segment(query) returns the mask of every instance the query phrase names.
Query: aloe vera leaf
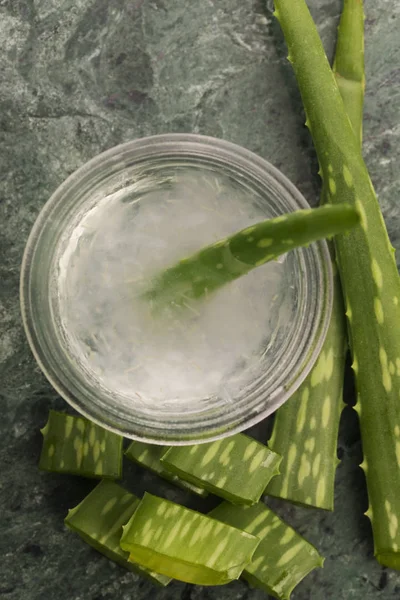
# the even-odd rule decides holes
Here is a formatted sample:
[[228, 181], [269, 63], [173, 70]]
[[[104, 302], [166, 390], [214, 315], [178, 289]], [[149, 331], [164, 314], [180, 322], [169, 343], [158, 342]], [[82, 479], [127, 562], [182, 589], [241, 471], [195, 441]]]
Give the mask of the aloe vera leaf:
[[337, 84], [353, 129], [359, 141], [360, 149], [362, 144], [363, 124], [363, 112], [365, 88], [364, 29], [364, 23], [365, 17], [364, 13], [363, 0], [345, 0], [339, 25], [337, 43], [333, 69]]
[[241, 529], [255, 536], [261, 540], [250, 563], [244, 569], [242, 577], [255, 587], [261, 588], [273, 596], [281, 600], [288, 600], [292, 591], [302, 579], [311, 572], [314, 568], [323, 566], [324, 560], [315, 548], [267, 507], [261, 502], [250, 507], [244, 507], [234, 506], [226, 502], [222, 503], [210, 512], [209, 516], [234, 527]]
[[150, 286], [143, 294], [144, 298], [154, 302], [169, 303], [184, 305], [190, 300], [200, 298], [229, 282], [297, 247], [306, 246], [313, 242], [350, 229], [359, 223], [359, 214], [353, 207], [342, 205], [334, 207], [327, 206], [314, 209], [300, 210], [258, 223], [204, 248], [198, 252], [164, 271], [154, 278]]
[[118, 479], [122, 474], [122, 449], [123, 437], [115, 433], [108, 431], [86, 419], [51, 410], [46, 425], [41, 431], [43, 438], [43, 445], [39, 465], [40, 469], [53, 472], [74, 474], [86, 477]]
[[362, 216], [361, 226], [345, 236], [338, 236], [335, 241], [336, 253], [344, 295], [358, 399], [356, 409], [359, 415], [364, 456], [363, 467], [366, 477], [370, 505], [367, 513], [372, 523], [375, 556], [380, 563], [400, 570], [400, 401], [400, 339], [397, 326], [400, 321], [400, 283], [394, 253], [371, 181], [360, 151], [358, 135], [354, 134], [333, 73], [330, 68], [314, 23], [304, 0], [275, 0], [276, 15], [281, 25], [289, 50], [289, 54], [297, 79], [324, 179], [328, 186], [330, 202], [348, 202], [358, 207]]
[[[331, 321], [319, 359], [303, 383], [291, 399], [276, 412], [273, 434], [268, 445], [283, 457], [280, 469], [281, 474], [270, 482], [266, 490], [269, 495], [286, 499], [293, 502], [327, 510], [334, 510], [334, 481], [338, 461], [336, 452], [340, 415], [342, 411], [343, 382], [347, 349], [347, 339], [340, 277], [334, 264], [334, 294]], [[338, 31], [338, 38], [333, 70], [354, 131], [358, 134], [361, 146], [364, 91], [365, 87], [364, 64], [364, 12], [361, 0], [345, 0]], [[322, 205], [326, 200], [326, 187], [324, 185], [321, 198]]]
[[161, 459], [162, 465], [173, 473], [231, 502], [241, 504], [253, 504], [258, 502], [268, 483], [273, 477], [279, 473], [280, 456], [261, 443], [243, 434], [237, 434], [227, 438], [209, 443], [193, 445], [188, 447], [171, 447]]
[[147, 568], [185, 582], [203, 585], [221, 585], [238, 578], [245, 567], [250, 561], [259, 543], [259, 539], [238, 529], [222, 523], [202, 514], [161, 498], [146, 493], [134, 514], [124, 528], [120, 544], [122, 549], [130, 552], [130, 559]]
[[87, 543], [110, 559], [131, 571], [143, 576], [155, 583], [162, 586], [167, 586], [172, 579], [146, 569], [129, 561], [129, 553], [123, 551], [120, 546], [120, 541], [122, 534], [122, 528], [129, 520], [139, 505], [140, 500], [135, 496], [114, 482], [106, 480], [102, 480], [79, 505], [69, 510], [64, 522], [68, 528], [77, 533]]
[[208, 495], [208, 492], [204, 489], [188, 482], [171, 473], [164, 468], [163, 467], [160, 461], [161, 457], [165, 454], [169, 447], [150, 444], [134, 441], [129, 446], [125, 452], [126, 457], [139, 465], [148, 469], [152, 472], [169, 481], [181, 488], [192, 492], [200, 496], [204, 497]]

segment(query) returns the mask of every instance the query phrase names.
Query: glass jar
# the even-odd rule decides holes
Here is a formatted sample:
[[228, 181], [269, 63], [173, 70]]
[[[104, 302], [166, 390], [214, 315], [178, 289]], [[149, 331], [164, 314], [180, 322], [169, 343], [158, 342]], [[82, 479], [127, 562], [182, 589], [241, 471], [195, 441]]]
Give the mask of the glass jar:
[[69, 177], [55, 192], [43, 208], [30, 234], [23, 260], [21, 278], [21, 303], [24, 326], [33, 354], [49, 382], [70, 405], [90, 419], [129, 438], [160, 444], [180, 445], [213, 440], [244, 430], [272, 413], [294, 393], [309, 372], [319, 354], [330, 319], [332, 296], [332, 273], [328, 246], [322, 241], [287, 254], [278, 261], [261, 267], [226, 287], [188, 315], [149, 328], [148, 316], [141, 316], [133, 289], [139, 262], [161, 268], [218, 239], [260, 220], [310, 206], [286, 177], [266, 161], [237, 145], [204, 136], [174, 134], [149, 137], [124, 144], [97, 156]]

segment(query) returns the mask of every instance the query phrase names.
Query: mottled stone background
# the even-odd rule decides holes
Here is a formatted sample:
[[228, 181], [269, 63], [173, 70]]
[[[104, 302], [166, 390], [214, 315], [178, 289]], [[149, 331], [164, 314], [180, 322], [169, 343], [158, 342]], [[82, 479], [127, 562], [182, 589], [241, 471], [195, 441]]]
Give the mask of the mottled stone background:
[[[34, 363], [23, 334], [18, 305], [18, 280], [22, 252], [31, 226], [47, 198], [68, 175], [94, 155], [121, 142], [151, 134], [170, 132], [195, 132], [217, 136], [243, 145], [276, 164], [300, 189], [312, 204], [317, 201], [319, 189], [315, 157], [306, 128], [296, 85], [285, 54], [281, 33], [272, 16], [272, 0], [0, 0], [0, 507], [0, 597], [9, 600], [236, 600], [260, 600], [267, 596], [238, 581], [223, 588], [194, 587], [177, 583], [161, 591], [109, 562], [64, 529], [63, 519], [69, 506], [76, 504], [94, 484], [83, 480], [39, 473], [36, 466], [41, 443], [39, 428], [44, 424], [49, 406], [63, 406]], [[335, 513], [327, 514], [275, 503], [279, 511], [326, 555], [325, 569], [313, 572], [294, 592], [293, 600], [400, 600], [400, 575], [382, 568], [374, 561], [370, 525], [362, 513], [366, 508], [365, 483], [358, 465], [361, 451], [355, 411], [344, 409], [339, 444], [340, 465], [337, 476]], [[393, 243], [399, 250], [400, 198], [400, 5], [398, 0], [366, 0], [366, 52], [368, 85], [365, 112], [365, 156], [378, 192]], [[310, 0], [309, 4], [331, 56], [341, 0]], [[187, 502], [189, 497], [136, 468], [126, 466], [126, 484], [139, 494], [145, 489]], [[352, 390], [349, 382], [346, 399], [351, 402]]]

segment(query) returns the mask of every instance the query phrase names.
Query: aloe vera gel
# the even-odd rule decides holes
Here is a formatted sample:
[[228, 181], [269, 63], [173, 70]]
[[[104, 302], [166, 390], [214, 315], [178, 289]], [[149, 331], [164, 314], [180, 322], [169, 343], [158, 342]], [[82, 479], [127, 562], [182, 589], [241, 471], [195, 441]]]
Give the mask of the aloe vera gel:
[[293, 305], [295, 290], [290, 280], [293, 266], [284, 256], [237, 280], [198, 302], [188, 299], [177, 315], [171, 302], [163, 313], [154, 315], [151, 304], [141, 293], [152, 275], [199, 249], [241, 229], [273, 216], [273, 208], [253, 191], [235, 181], [234, 177], [188, 167], [174, 170], [163, 170], [151, 179], [114, 192], [97, 202], [65, 237], [58, 256], [58, 304], [64, 330], [74, 354], [93, 378], [128, 402], [134, 389], [134, 402], [163, 404], [170, 399], [185, 403], [218, 395], [230, 400], [236, 387], [247, 383], [257, 374], [260, 358], [276, 337], [284, 336]]

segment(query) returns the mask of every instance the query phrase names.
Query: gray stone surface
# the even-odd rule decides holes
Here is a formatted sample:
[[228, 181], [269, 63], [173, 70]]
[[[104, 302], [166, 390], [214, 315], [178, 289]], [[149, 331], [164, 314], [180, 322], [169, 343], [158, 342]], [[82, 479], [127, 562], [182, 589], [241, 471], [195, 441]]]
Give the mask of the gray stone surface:
[[[238, 581], [223, 588], [194, 587], [177, 583], [162, 591], [113, 565], [64, 529], [63, 521], [67, 508], [77, 503], [94, 484], [84, 480], [38, 473], [37, 464], [41, 443], [39, 428], [44, 424], [49, 407], [64, 407], [37, 368], [23, 335], [18, 304], [18, 276], [23, 249], [31, 226], [46, 200], [65, 177], [94, 155], [118, 143], [149, 134], [168, 132], [196, 132], [217, 136], [244, 145], [277, 165], [300, 189], [312, 204], [317, 201], [319, 187], [315, 156], [308, 136], [294, 79], [285, 57], [281, 34], [271, 15], [272, 1], [240, 0], [0, 0], [0, 466], [0, 597], [9, 600], [147, 600], [260, 600], [267, 596]], [[383, 569], [374, 561], [370, 524], [362, 514], [366, 507], [365, 482], [358, 466], [361, 452], [356, 415], [349, 407], [343, 413], [339, 445], [342, 460], [337, 476], [335, 513], [329, 514], [276, 503], [277, 509], [327, 556], [325, 568], [312, 573], [293, 593], [293, 600], [400, 599], [400, 573]], [[365, 156], [382, 205], [394, 246], [400, 248], [398, 199], [400, 195], [400, 5], [397, 0], [366, 0], [366, 52], [368, 85], [365, 112]], [[341, 4], [340, 0], [310, 0], [310, 5], [330, 55], [333, 48], [334, 36]], [[145, 489], [190, 503], [190, 498], [136, 468], [127, 465], [125, 479], [132, 491], [140, 493]], [[352, 401], [351, 384], [347, 385], [347, 401]]]

